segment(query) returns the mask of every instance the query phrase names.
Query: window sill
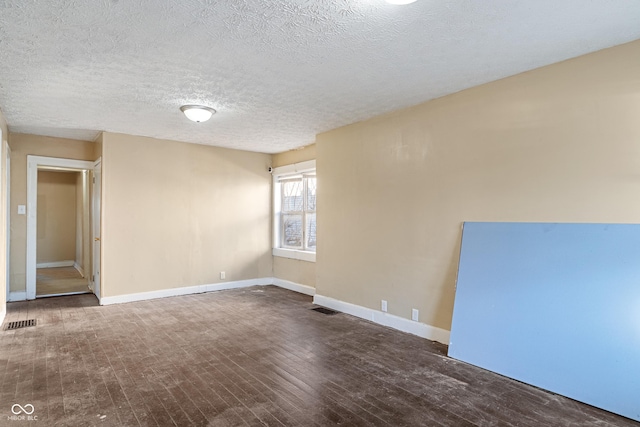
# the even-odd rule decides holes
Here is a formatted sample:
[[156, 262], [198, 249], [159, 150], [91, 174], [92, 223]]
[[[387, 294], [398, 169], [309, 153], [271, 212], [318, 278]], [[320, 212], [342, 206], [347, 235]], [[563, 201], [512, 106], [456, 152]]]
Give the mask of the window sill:
[[297, 250], [277, 248], [273, 248], [273, 256], [275, 256], [304, 261], [311, 262], [316, 262], [316, 253], [314, 252]]

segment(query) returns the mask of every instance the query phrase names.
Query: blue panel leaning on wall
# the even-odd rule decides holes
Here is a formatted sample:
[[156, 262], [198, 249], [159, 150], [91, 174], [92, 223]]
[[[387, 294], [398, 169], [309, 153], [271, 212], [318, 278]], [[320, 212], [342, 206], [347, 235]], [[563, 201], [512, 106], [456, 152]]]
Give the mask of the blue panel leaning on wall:
[[449, 356], [501, 374], [636, 420], [640, 421], [640, 225], [628, 224], [483, 223], [466, 222], [464, 226], [449, 350]]

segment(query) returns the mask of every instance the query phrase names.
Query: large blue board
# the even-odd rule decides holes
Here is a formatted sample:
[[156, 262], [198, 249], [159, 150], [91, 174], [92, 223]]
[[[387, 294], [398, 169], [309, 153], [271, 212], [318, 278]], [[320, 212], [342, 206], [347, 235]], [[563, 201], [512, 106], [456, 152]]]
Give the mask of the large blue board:
[[501, 374], [633, 419], [640, 421], [640, 225], [630, 224], [483, 223], [466, 222], [464, 226], [449, 350], [449, 356]]

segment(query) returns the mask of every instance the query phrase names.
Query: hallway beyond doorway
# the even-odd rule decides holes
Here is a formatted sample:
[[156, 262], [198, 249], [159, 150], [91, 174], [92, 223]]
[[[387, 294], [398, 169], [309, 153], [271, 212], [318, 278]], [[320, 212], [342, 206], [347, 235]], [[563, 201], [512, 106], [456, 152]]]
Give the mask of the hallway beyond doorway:
[[83, 277], [74, 267], [55, 267], [53, 268], [38, 268], [36, 276], [36, 296], [39, 297], [45, 296], [66, 294], [87, 293], [91, 292], [88, 286], [88, 279]]

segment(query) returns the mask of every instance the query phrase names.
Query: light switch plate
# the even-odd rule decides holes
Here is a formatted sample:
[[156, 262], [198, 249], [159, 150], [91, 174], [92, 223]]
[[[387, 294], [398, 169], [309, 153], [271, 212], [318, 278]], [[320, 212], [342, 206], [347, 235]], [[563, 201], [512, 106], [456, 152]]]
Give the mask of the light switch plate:
[[21, 215], [25, 215], [26, 213], [26, 205], [18, 205], [18, 214]]

